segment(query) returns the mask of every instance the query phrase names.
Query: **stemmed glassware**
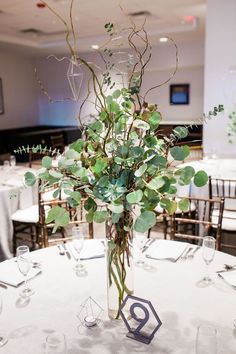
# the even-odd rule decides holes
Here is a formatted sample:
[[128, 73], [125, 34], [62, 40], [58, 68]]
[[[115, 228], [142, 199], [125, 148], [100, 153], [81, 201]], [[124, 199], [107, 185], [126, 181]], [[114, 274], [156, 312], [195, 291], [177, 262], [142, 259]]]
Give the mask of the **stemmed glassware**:
[[[8, 340], [4, 337], [0, 335], [0, 347], [4, 346], [7, 342]], [[0, 295], [0, 315], [2, 312], [3, 308], [3, 304], [1, 294]]]
[[24, 276], [24, 287], [20, 294], [23, 298], [25, 298], [30, 296], [35, 293], [34, 292], [33, 290], [29, 288], [27, 281], [27, 276], [31, 268], [32, 262], [30, 256], [29, 246], [19, 246], [17, 249], [16, 256], [17, 254], [17, 262], [19, 270]]
[[203, 239], [203, 242], [202, 247], [203, 245], [202, 254], [203, 260], [205, 261], [206, 265], [206, 273], [203, 279], [203, 282], [206, 284], [211, 284], [212, 282], [212, 280], [209, 275], [209, 266], [212, 261], [213, 261], [215, 252], [216, 241], [214, 237], [209, 236], [205, 236]]
[[81, 263], [81, 259], [80, 255], [84, 245], [84, 236], [83, 231], [81, 226], [76, 226], [72, 228], [72, 238], [73, 246], [76, 251], [78, 256], [76, 265], [75, 265], [74, 269], [78, 274], [80, 273], [84, 273], [85, 271], [85, 266]]
[[14, 168], [16, 165], [16, 159], [14, 155], [11, 155], [10, 158], [10, 166]]
[[136, 255], [137, 259], [135, 263], [138, 266], [143, 266], [145, 263], [143, 253], [142, 251], [144, 246], [147, 241], [147, 239], [144, 234], [139, 233], [135, 233], [134, 235], [134, 239], [136, 248]]
[[67, 348], [65, 336], [63, 333], [56, 332], [52, 332], [54, 333], [49, 334], [46, 339], [46, 354], [66, 354], [67, 352]]
[[217, 331], [214, 327], [206, 325], [203, 325], [198, 327], [196, 340], [196, 344], [195, 353], [198, 354], [217, 354]]

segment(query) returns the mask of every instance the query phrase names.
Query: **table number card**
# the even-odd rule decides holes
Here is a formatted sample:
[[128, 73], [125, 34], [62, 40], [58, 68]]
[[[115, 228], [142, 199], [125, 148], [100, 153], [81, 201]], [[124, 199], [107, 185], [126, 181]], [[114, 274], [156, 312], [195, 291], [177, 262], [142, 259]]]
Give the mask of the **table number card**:
[[120, 314], [128, 330], [127, 337], [141, 342], [147, 344], [151, 342], [155, 334], [162, 324], [162, 323], [155, 310], [151, 302], [145, 299], [144, 299], [129, 295], [125, 299], [120, 308]]

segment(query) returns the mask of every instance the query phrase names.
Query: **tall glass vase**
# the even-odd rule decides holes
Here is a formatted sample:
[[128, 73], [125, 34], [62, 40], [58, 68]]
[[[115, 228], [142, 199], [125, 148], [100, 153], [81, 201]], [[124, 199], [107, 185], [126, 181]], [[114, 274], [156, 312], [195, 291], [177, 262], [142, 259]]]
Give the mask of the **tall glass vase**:
[[108, 222], [106, 226], [107, 248], [107, 289], [108, 311], [109, 318], [114, 319], [119, 319], [119, 309], [127, 294], [132, 295], [133, 293], [133, 270], [132, 243], [133, 239], [131, 227], [132, 219], [130, 212], [125, 211], [117, 223]]

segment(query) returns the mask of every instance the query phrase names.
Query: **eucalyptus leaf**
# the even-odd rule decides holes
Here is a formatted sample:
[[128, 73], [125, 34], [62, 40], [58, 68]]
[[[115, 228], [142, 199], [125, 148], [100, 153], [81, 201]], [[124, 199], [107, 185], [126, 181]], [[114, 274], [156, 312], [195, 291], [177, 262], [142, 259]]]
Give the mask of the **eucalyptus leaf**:
[[55, 170], [49, 170], [49, 175], [55, 178], [56, 179], [61, 179], [63, 176], [63, 174]]
[[148, 165], [145, 163], [139, 167], [138, 170], [135, 171], [134, 175], [137, 177], [141, 177], [143, 175], [146, 170]]
[[109, 215], [110, 214], [106, 211], [95, 211], [93, 217], [93, 221], [97, 223], [102, 223], [108, 219]]
[[136, 220], [134, 226], [134, 230], [137, 232], [143, 233], [147, 231], [156, 224], [156, 215], [154, 212], [150, 211], [143, 211]]
[[185, 212], [189, 210], [189, 208], [190, 204], [188, 199], [187, 198], [183, 198], [178, 202], [178, 206], [181, 211]]
[[149, 122], [150, 128], [152, 130], [156, 130], [158, 127], [161, 121], [161, 116], [160, 112], [154, 111], [151, 115], [151, 116], [148, 122]]
[[48, 169], [49, 168], [52, 166], [52, 158], [48, 156], [44, 156], [42, 159], [42, 166]]
[[178, 161], [182, 161], [188, 156], [190, 152], [190, 148], [186, 145], [182, 146], [175, 146], [170, 149], [170, 153], [174, 160]]
[[165, 180], [160, 176], [154, 178], [147, 184], [148, 188], [149, 188], [153, 190], [157, 190], [164, 186], [165, 184]]
[[177, 209], [177, 202], [174, 200], [173, 200], [166, 198], [162, 198], [160, 202], [160, 206], [164, 209], [167, 210], [169, 214], [174, 214]]
[[185, 127], [180, 126], [176, 127], [173, 131], [174, 135], [178, 138], [181, 139], [187, 137], [189, 133], [188, 129]]
[[124, 211], [124, 207], [123, 204], [109, 204], [108, 207], [108, 209], [112, 211], [114, 213], [119, 214], [123, 212]]
[[46, 219], [46, 223], [48, 224], [54, 222], [55, 224], [53, 231], [55, 232], [58, 227], [62, 227], [67, 226], [70, 220], [69, 213], [65, 208], [58, 206], [53, 206], [49, 211]]
[[134, 119], [133, 125], [134, 127], [144, 130], [149, 130], [150, 128], [149, 124], [146, 122], [140, 119], [136, 119], [135, 121]]
[[25, 184], [28, 186], [32, 186], [36, 183], [36, 179], [35, 175], [31, 172], [27, 171], [29, 172], [26, 172], [24, 176]]
[[206, 172], [202, 170], [201, 170], [197, 172], [194, 177], [194, 184], [198, 187], [202, 187], [207, 184], [208, 180], [208, 176]]
[[140, 202], [142, 198], [143, 194], [144, 193], [140, 190], [137, 190], [133, 192], [127, 194], [126, 199], [128, 202], [128, 203], [132, 204], [136, 204]]

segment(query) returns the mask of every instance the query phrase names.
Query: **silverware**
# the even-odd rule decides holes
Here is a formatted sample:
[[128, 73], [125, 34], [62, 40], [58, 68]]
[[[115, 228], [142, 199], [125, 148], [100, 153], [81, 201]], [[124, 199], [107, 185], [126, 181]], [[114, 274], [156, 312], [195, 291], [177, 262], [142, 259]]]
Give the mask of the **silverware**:
[[65, 252], [66, 255], [69, 260], [71, 259], [71, 254], [70, 253], [66, 247], [67, 246], [63, 243], [61, 246], [64, 248]]
[[141, 250], [142, 254], [143, 253], [150, 247], [150, 245], [156, 241], [156, 239], [148, 239], [145, 243]]
[[189, 254], [188, 254], [187, 258], [189, 259], [193, 259], [195, 254], [200, 248], [200, 246], [198, 246]]
[[227, 270], [231, 270], [236, 269], [236, 265], [232, 265], [224, 264], [225, 269]]
[[0, 283], [0, 287], [4, 289], [7, 289], [8, 287], [8, 286], [2, 283]]
[[220, 274], [218, 273], [230, 272], [235, 270], [235, 268], [231, 269], [225, 269], [217, 271], [216, 272], [216, 273]]
[[189, 253], [190, 251], [191, 253], [192, 247], [188, 247], [187, 250], [186, 249], [180, 258], [182, 260], [186, 260]]
[[236, 290], [236, 287], [225, 280], [221, 274], [219, 272], [218, 275], [224, 282], [225, 283], [230, 287], [235, 290]]
[[61, 245], [57, 245], [57, 246], [59, 250], [59, 254], [61, 255], [65, 255], [65, 251], [61, 248]]

